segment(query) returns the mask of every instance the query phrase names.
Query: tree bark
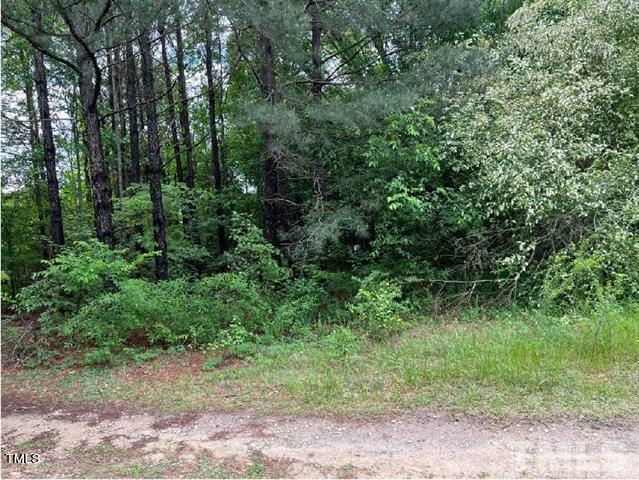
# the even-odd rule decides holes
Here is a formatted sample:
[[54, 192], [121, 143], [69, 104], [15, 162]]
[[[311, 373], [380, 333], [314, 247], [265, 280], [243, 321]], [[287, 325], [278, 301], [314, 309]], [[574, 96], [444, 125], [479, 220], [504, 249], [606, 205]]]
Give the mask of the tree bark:
[[176, 165], [176, 180], [180, 183], [184, 181], [179, 140], [177, 126], [175, 107], [172, 86], [170, 66], [167, 53], [165, 32], [164, 25], [159, 30], [161, 42], [161, 50], [163, 62], [164, 78], [166, 91], [167, 93], [169, 122], [170, 126], [172, 144]]
[[49, 252], [46, 239], [47, 235], [42, 201], [41, 180], [44, 175], [43, 166], [39, 159], [40, 142], [37, 115], [35, 109], [33, 95], [33, 84], [31, 79], [27, 79], [25, 90], [27, 111], [29, 118], [29, 125], [30, 141], [32, 164], [32, 175], [34, 196], [38, 218], [38, 224], [39, 240], [41, 244], [41, 254], [44, 259], [49, 258]]
[[[138, 79], [138, 88], [139, 96], [140, 100], [136, 108], [139, 116], [139, 131], [144, 132], [146, 124], [145, 117], [144, 107], [142, 104], [142, 99], [144, 95], [144, 88], [143, 81], [141, 73]], [[144, 167], [145, 166], [141, 165], [141, 172], [143, 176], [145, 173]]]
[[[277, 227], [278, 214], [277, 209], [278, 186], [277, 159], [273, 144], [273, 135], [268, 126], [263, 124], [262, 133], [264, 162], [263, 169], [265, 185], [264, 200], [264, 218], [265, 238], [273, 245], [279, 245]], [[261, 52], [260, 81], [262, 98], [268, 103], [275, 104], [277, 100], [276, 78], [275, 76], [273, 46], [270, 38], [262, 32], [259, 32], [259, 44]]]
[[222, 44], [221, 36], [220, 32], [221, 28], [220, 29], [219, 14], [217, 20], [216, 40], [217, 44], [218, 54], [219, 80], [219, 106], [218, 113], [219, 111], [220, 133], [220, 165], [224, 164], [226, 146], [225, 139], [225, 133], [224, 104], [224, 76], [223, 67]]
[[[56, 169], [55, 158], [56, 153], [53, 136], [52, 123], [49, 106], [48, 95], [48, 89], [44, 59], [44, 55], [41, 51], [35, 50], [35, 83], [36, 87], [42, 135], [43, 157], [47, 181], [51, 228], [51, 235], [54, 244], [58, 246], [64, 246], [64, 236], [61, 203], [59, 193], [59, 186]], [[41, 26], [41, 18], [40, 13], [34, 10], [32, 16], [35, 24]]]
[[165, 228], [165, 219], [163, 205], [161, 184], [162, 176], [160, 143], [157, 125], [157, 119], [156, 104], [153, 75], [153, 67], [150, 46], [149, 34], [146, 30], [141, 32], [139, 39], [140, 48], [142, 55], [142, 74], [146, 105], [146, 113], [148, 140], [149, 174], [150, 195], [151, 199], [155, 246], [161, 255], [155, 255], [155, 276], [157, 280], [164, 280], [168, 278], [168, 255]]
[[133, 52], [132, 42], [128, 42], [125, 48], [126, 63], [127, 85], [126, 98], [128, 106], [129, 130], [130, 153], [131, 165], [131, 173], [130, 177], [131, 183], [140, 183], [141, 179], [140, 166], [140, 153], [138, 121], [137, 113], [138, 107], [137, 78], [135, 58]]
[[121, 140], [119, 126], [116, 120], [119, 117], [114, 113], [119, 111], [121, 107], [121, 102], [119, 96], [119, 78], [117, 70], [117, 64], [119, 61], [119, 55], [116, 48], [112, 57], [108, 51], [109, 77], [109, 84], [111, 99], [112, 112], [114, 112], [111, 116], [111, 125], [115, 139], [116, 147], [116, 181], [118, 198], [122, 198], [124, 189], [123, 173], [122, 150]]
[[[92, 182], [89, 165], [89, 145], [86, 132], [86, 126], [81, 135], [82, 142], [84, 149], [85, 154], [84, 155], [83, 164], [84, 176], [86, 187], [86, 201], [88, 204], [92, 202], [93, 198], [93, 191]], [[80, 99], [80, 106], [81, 104], [81, 97]]]
[[192, 145], [189, 118], [188, 105], [188, 100], [186, 86], [184, 58], [184, 48], [181, 27], [178, 19], [177, 21], [176, 34], [176, 51], [178, 71], [178, 85], [181, 105], [179, 115], [183, 141], [185, 150], [186, 162], [186, 184], [192, 190], [195, 186], [195, 170], [192, 155]]
[[129, 177], [130, 168], [125, 164], [124, 141], [127, 135], [126, 112], [124, 107], [125, 103], [124, 96], [124, 89], [126, 82], [126, 63], [124, 59], [124, 52], [121, 47], [117, 47], [115, 51], [116, 69], [117, 75], [116, 94], [119, 106], [118, 115], [120, 125], [119, 136], [122, 153], [122, 181], [123, 189], [126, 190], [130, 182]]
[[81, 168], [82, 170], [80, 151], [80, 141], [78, 129], [76, 109], [76, 94], [74, 88], [74, 94], [73, 101], [70, 107], [70, 114], [72, 126], [72, 133], [76, 166], [76, 188], [77, 192], [76, 205], [76, 212], [79, 220], [81, 218], [83, 211], [83, 204], [82, 179]]
[[94, 71], [94, 63], [87, 52], [79, 50], [77, 62], [79, 70], [79, 89], [86, 126], [86, 135], [89, 157], [91, 165], [91, 180], [94, 208], [94, 217], [97, 239], [113, 248], [113, 237], [111, 191], [107, 166], [103, 154], [99, 115], [95, 95], [99, 90], [100, 83], [99, 72]]
[[208, 91], [207, 93], [208, 101], [210, 136], [211, 158], [212, 170], [217, 206], [216, 211], [218, 218], [218, 244], [220, 253], [223, 253], [227, 248], [226, 234], [221, 219], [223, 213], [220, 196], [222, 192], [222, 181], [217, 127], [216, 120], [216, 107], [215, 84], [212, 67], [213, 62], [212, 53], [212, 31], [211, 20], [207, 2], [204, 21], [205, 35], [205, 65]]

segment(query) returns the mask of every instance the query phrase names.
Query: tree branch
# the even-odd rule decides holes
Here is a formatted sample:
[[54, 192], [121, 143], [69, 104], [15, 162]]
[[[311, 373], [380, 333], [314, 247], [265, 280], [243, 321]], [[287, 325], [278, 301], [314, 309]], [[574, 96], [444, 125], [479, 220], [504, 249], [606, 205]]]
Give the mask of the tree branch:
[[14, 20], [4, 12], [2, 12], [1, 19], [3, 25], [4, 25], [12, 31], [23, 38], [36, 49], [44, 54], [51, 59], [63, 64], [70, 68], [75, 72], [79, 74], [80, 72], [78, 66], [66, 59], [52, 52], [40, 42], [33, 38], [33, 34], [30, 34], [16, 26], [16, 24], [12, 23]]

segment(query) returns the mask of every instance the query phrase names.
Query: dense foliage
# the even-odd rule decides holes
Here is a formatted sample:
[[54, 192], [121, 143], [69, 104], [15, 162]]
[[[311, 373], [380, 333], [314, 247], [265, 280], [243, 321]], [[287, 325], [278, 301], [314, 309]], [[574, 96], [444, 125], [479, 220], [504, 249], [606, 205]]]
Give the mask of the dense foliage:
[[[320, 335], [336, 356], [358, 349], [362, 338], [381, 339], [401, 330], [441, 302], [516, 302], [557, 309], [592, 307], [597, 304], [635, 302], [639, 297], [639, 106], [639, 4], [632, 0], [559, 0], [359, 1], [355, 0], [175, 2], [76, 2], [49, 8], [24, 0], [3, 7], [3, 124], [3, 306], [37, 318], [31, 340], [48, 352], [89, 351], [83, 362], [105, 362], [133, 348], [218, 348], [241, 356], [274, 339]], [[34, 106], [34, 51], [44, 51], [49, 92], [36, 85], [39, 102], [47, 94], [55, 115], [48, 121]], [[46, 170], [46, 123], [53, 124], [62, 218], [54, 219], [51, 170]], [[65, 35], [79, 18], [93, 19], [96, 29]], [[51, 236], [56, 222], [64, 224], [64, 242]], [[90, 119], [94, 110], [101, 113], [97, 135]], [[83, 54], [94, 61], [95, 70], [79, 61]], [[99, 201], [108, 190], [110, 207]]]

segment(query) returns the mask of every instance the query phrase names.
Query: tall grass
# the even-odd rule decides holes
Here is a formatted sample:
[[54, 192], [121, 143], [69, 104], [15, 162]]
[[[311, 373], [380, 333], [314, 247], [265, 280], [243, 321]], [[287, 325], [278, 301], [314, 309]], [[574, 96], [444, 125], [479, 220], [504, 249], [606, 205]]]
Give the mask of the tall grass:
[[522, 416], [544, 418], [560, 415], [583, 415], [590, 418], [636, 418], [639, 411], [639, 307], [601, 307], [587, 314], [573, 313], [560, 316], [536, 310], [468, 310], [457, 316], [419, 322], [413, 329], [381, 342], [373, 342], [345, 329], [318, 341], [294, 341], [266, 347], [260, 353], [240, 364], [213, 369], [194, 367], [186, 357], [170, 353], [144, 365], [126, 365], [115, 368], [88, 368], [73, 374], [50, 375], [50, 370], [24, 370], [3, 376], [4, 391], [14, 391], [57, 402], [120, 402], [167, 411], [251, 407], [262, 411], [293, 412], [378, 413], [423, 406], [456, 412], [503, 417]]
[[518, 311], [480, 312], [468, 318], [445, 323], [430, 322], [396, 338], [372, 345], [362, 353], [356, 353], [336, 359], [328, 349], [318, 348], [295, 351], [283, 351], [275, 355], [261, 357], [250, 367], [241, 372], [239, 381], [251, 382], [255, 388], [276, 388], [294, 409], [312, 408], [335, 411], [377, 411], [421, 405], [432, 405], [471, 413], [533, 415], [580, 413], [609, 417], [633, 414], [639, 403], [639, 308], [605, 307], [586, 315], [572, 314], [559, 317], [538, 311]]

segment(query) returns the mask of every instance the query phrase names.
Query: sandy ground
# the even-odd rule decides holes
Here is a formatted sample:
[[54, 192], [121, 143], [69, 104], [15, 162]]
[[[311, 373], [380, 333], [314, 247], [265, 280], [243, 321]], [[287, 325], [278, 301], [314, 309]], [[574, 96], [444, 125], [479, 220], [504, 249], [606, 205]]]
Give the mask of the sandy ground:
[[[337, 477], [466, 477], [639, 478], [639, 424], [594, 422], [582, 420], [567, 420], [553, 423], [525, 422], [511, 423], [442, 415], [424, 411], [378, 417], [258, 416], [250, 412], [161, 415], [133, 413], [55, 411], [39, 412], [17, 410], [2, 417], [2, 437], [3, 453], [15, 451], [20, 446], [30, 453], [39, 446], [42, 460], [39, 465], [8, 465], [3, 457], [4, 478], [48, 475], [91, 475], [91, 470], [74, 471], [74, 452], [106, 444], [115, 449], [124, 449], [147, 463], [160, 462], [170, 457], [188, 461], [206, 453], [207, 458], [246, 460], [258, 456], [269, 465], [279, 467], [265, 472], [276, 472], [280, 476], [304, 478]], [[66, 464], [62, 469], [46, 469]], [[192, 472], [184, 476], [198, 476]]]

